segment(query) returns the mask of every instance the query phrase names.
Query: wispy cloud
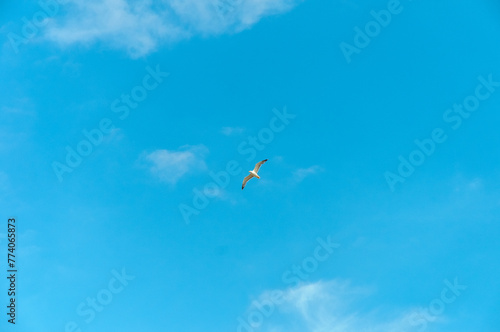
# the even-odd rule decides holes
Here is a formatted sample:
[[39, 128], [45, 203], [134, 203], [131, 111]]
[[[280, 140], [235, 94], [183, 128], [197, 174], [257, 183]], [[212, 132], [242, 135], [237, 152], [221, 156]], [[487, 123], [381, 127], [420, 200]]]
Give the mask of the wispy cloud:
[[53, 18], [45, 32], [46, 38], [64, 45], [69, 45], [77, 43], [86, 44], [92, 44], [96, 42], [104, 42], [113, 48], [124, 49], [133, 57], [139, 57], [154, 51], [161, 42], [173, 42], [191, 37], [195, 35], [214, 35], [226, 33], [235, 33], [249, 28], [259, 21], [263, 17], [282, 13], [291, 9], [302, 0], [166, 0], [159, 1], [145, 0], [69, 0], [65, 6], [68, 14]]
[[306, 168], [302, 168], [298, 169], [293, 172], [293, 180], [295, 183], [299, 183], [303, 181], [308, 176], [316, 174], [323, 171], [323, 170], [324, 169], [317, 165], [316, 165]]
[[[373, 290], [367, 287], [354, 287], [348, 281], [335, 280], [327, 282], [321, 281], [305, 284], [283, 290], [273, 290], [261, 294], [257, 303], [273, 303], [273, 313], [268, 315], [269, 319], [265, 320], [259, 327], [259, 331], [266, 332], [286, 331], [291, 332], [391, 332], [414, 331], [415, 327], [410, 324], [410, 320], [413, 310], [403, 310], [381, 314], [381, 308], [376, 308], [372, 311], [360, 311], [359, 308], [364, 307], [363, 301], [373, 294]], [[276, 301], [276, 294], [283, 294], [280, 302]], [[253, 306], [248, 310], [257, 310]], [[258, 326], [253, 326], [256, 331]]]
[[469, 178], [459, 173], [452, 179], [455, 192], [469, 192], [469, 193], [481, 191], [484, 187], [484, 182], [482, 178], [476, 177]]
[[224, 127], [221, 129], [221, 133], [224, 135], [228, 136], [241, 134], [244, 132], [244, 128], [238, 127]]
[[113, 128], [109, 134], [105, 136], [104, 135], [103, 142], [105, 143], [109, 143], [122, 141], [125, 137], [125, 135], [123, 129], [119, 128]]
[[24, 97], [22, 98], [15, 98], [10, 105], [4, 105], [0, 107], [0, 116], [9, 116], [22, 115], [26, 115], [35, 116], [33, 101], [28, 98]]
[[177, 150], [170, 150], [162, 149], [143, 154], [141, 160], [147, 165], [150, 172], [161, 181], [171, 184], [175, 184], [184, 176], [189, 173], [206, 169], [205, 157], [208, 153], [208, 148], [202, 145], [191, 146], [187, 145], [181, 147]]

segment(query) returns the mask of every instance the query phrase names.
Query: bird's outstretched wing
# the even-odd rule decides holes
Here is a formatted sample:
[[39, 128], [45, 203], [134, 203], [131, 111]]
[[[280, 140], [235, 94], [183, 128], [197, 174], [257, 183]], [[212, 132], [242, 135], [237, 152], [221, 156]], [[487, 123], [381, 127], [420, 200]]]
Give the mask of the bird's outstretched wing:
[[255, 165], [254, 171], [256, 174], [259, 170], [262, 164], [263, 164], [269, 159], [264, 159], [266, 160], [263, 160], [259, 162]]
[[242, 187], [242, 191], [243, 190], [247, 182], [253, 177], [255, 177], [251, 174], [247, 176], [246, 176], [243, 181]]

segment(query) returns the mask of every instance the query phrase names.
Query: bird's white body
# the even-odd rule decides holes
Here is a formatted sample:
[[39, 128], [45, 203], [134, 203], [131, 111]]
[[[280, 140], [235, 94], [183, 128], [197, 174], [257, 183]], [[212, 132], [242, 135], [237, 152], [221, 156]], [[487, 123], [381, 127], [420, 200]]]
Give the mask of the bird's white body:
[[260, 179], [260, 177], [257, 173], [259, 170], [262, 164], [263, 164], [268, 160], [266, 159], [256, 164], [254, 169], [249, 171], [250, 174], [244, 178], [242, 186], [242, 190], [244, 188], [246, 184], [251, 178], [255, 177], [259, 179]]
[[250, 173], [255, 177], [259, 179], [260, 179], [260, 176], [253, 170], [249, 171], [249, 173]]

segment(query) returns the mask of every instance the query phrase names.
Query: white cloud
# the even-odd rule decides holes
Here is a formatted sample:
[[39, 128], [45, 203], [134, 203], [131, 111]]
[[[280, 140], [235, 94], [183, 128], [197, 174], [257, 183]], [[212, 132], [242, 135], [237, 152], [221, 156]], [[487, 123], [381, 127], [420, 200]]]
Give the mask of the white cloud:
[[182, 177], [189, 173], [206, 169], [205, 157], [208, 153], [208, 149], [203, 145], [187, 146], [180, 147], [178, 151], [171, 151], [163, 149], [154, 151], [153, 152], [142, 156], [142, 161], [146, 163], [151, 173], [163, 182], [174, 184], [178, 182]]
[[221, 129], [221, 133], [224, 135], [228, 136], [241, 134], [244, 132], [244, 128], [238, 127], [224, 127]]
[[216, 198], [222, 199], [226, 197], [226, 192], [220, 188], [219, 187], [216, 187], [212, 188], [204, 188], [203, 192], [207, 197]]
[[125, 137], [125, 135], [123, 131], [123, 129], [114, 127], [116, 128], [111, 129], [111, 131], [108, 135], [104, 136], [103, 141], [105, 143], [109, 143], [122, 141]]
[[34, 116], [35, 112], [33, 111], [34, 107], [33, 102], [28, 98], [24, 97], [22, 98], [15, 98], [11, 104], [12, 105], [4, 105], [0, 107], [0, 116], [4, 117], [9, 116], [14, 116], [19, 115], [23, 116], [26, 115]]
[[112, 48], [125, 49], [133, 57], [139, 57], [147, 54], [155, 50], [161, 42], [172, 42], [198, 35], [215, 35], [225, 33], [235, 33], [249, 28], [266, 16], [282, 13], [291, 9], [302, 0], [165, 0], [159, 1], [141, 0], [68, 0], [64, 7], [68, 13], [64, 16], [56, 15], [50, 22], [45, 33], [45, 37], [62, 45], [69, 45], [77, 43], [90, 44], [100, 41], [109, 44]]
[[[401, 332], [417, 331], [417, 326], [412, 325], [411, 318], [415, 311], [405, 310], [382, 314], [379, 307], [371, 311], [361, 310], [367, 304], [362, 302], [373, 293], [373, 289], [350, 286], [350, 282], [334, 280], [327, 282], [320, 281], [315, 283], [304, 284], [284, 290], [276, 290], [264, 292], [259, 298], [249, 309], [244, 319], [254, 331], [269, 332], [285, 331], [290, 332]], [[255, 317], [259, 306], [270, 313], [263, 319], [261, 324], [251, 324], [249, 317]], [[282, 293], [281, 301], [276, 301], [277, 291]], [[274, 306], [271, 313], [269, 303], [273, 303]]]
[[321, 166], [315, 165], [307, 168], [300, 168], [293, 172], [293, 178], [294, 182], [298, 183], [302, 181], [308, 176], [316, 174], [324, 170], [320, 167]]
[[453, 180], [452, 179], [454, 186], [455, 192], [475, 192], [480, 191], [484, 188], [484, 184], [482, 179], [478, 177], [469, 178], [464, 176], [463, 174], [457, 174]]

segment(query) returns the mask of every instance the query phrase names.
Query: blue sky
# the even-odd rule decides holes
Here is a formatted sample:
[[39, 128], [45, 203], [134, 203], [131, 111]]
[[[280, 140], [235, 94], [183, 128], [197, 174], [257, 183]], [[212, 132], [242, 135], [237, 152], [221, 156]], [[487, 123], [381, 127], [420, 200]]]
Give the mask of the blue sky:
[[[494, 0], [441, 2], [427, 0], [375, 1], [367, 4], [352, 0], [319, 1], [267, 0], [148, 1], [144, 0], [64, 1], [14, 2], [0, 4], [0, 91], [0, 205], [4, 220], [0, 230], [0, 248], [7, 254], [7, 218], [14, 216], [17, 221], [18, 286], [16, 327], [2, 314], [1, 331], [162, 331], [313, 332], [382, 331], [397, 332], [499, 331], [499, 190], [500, 56], [500, 5]], [[241, 190], [242, 179], [257, 161], [268, 158], [260, 173]], [[0, 282], [2, 307], [7, 304], [7, 279]]]

